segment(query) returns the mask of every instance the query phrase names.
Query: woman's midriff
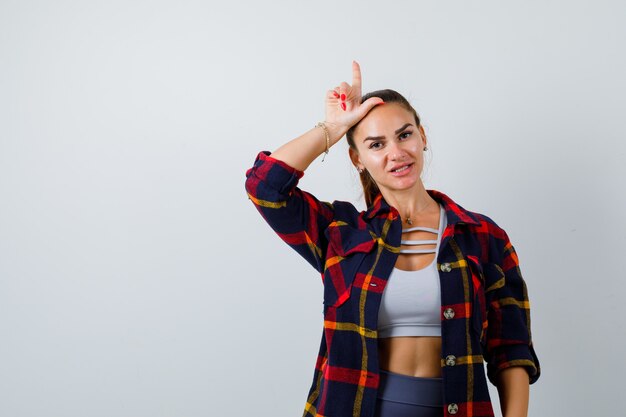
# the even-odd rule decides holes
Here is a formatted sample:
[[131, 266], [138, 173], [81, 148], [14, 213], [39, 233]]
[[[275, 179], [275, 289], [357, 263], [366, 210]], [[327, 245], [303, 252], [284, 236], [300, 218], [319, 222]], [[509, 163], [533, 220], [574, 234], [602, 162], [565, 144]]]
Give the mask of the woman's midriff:
[[441, 337], [435, 336], [405, 336], [401, 337], [378, 338], [379, 362], [379, 367], [384, 370], [396, 373], [418, 377], [442, 377], [441, 366]]

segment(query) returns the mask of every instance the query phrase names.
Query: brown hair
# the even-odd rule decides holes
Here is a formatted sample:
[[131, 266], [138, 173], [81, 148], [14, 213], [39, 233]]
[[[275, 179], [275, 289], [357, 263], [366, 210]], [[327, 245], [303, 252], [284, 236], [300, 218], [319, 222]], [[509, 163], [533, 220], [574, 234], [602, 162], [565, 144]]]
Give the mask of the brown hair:
[[[416, 128], [420, 128], [420, 118], [416, 111], [404, 96], [392, 89], [384, 89], [370, 92], [362, 96], [361, 103], [372, 97], [379, 97], [386, 103], [397, 103], [415, 116]], [[379, 192], [379, 188], [367, 170], [365, 170], [360, 174], [360, 179], [363, 189], [366, 206], [370, 207], [374, 199]], [[358, 152], [354, 142], [354, 132], [359, 124], [359, 121], [346, 132], [346, 138], [349, 145], [354, 151]]]

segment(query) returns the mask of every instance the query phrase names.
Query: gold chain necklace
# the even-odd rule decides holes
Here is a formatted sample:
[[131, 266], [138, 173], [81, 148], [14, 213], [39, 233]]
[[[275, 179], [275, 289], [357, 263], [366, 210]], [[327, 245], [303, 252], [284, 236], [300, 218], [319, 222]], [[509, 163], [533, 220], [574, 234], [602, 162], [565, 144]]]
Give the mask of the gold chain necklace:
[[[407, 213], [407, 215], [405, 220], [408, 225], [412, 225], [413, 223], [411, 219]], [[430, 202], [429, 202], [426, 207], [425, 207], [417, 213], [420, 213], [426, 210], [426, 209], [430, 204]]]

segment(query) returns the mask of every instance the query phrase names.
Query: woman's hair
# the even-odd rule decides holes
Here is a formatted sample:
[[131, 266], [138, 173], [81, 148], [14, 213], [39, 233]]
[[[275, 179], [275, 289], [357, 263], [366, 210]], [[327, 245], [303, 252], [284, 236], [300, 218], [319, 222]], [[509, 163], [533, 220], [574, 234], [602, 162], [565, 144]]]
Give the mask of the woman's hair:
[[[370, 92], [362, 96], [361, 103], [372, 97], [379, 97], [386, 103], [397, 103], [414, 115], [416, 126], [418, 129], [420, 125], [420, 118], [416, 111], [404, 96], [392, 89], [384, 89]], [[377, 194], [380, 192], [377, 185], [366, 169], [360, 175], [360, 179], [363, 189], [366, 206], [369, 208]], [[354, 142], [354, 132], [359, 124], [361, 122], [358, 122], [349, 129], [346, 134], [346, 138], [349, 145], [354, 151], [358, 152]]]

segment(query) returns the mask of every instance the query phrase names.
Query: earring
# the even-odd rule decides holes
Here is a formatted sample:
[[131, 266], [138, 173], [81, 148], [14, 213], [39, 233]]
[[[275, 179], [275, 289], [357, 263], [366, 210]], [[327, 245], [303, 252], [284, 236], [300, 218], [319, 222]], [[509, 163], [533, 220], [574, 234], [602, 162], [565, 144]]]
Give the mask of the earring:
[[426, 146], [424, 146], [423, 150], [426, 151], [428, 150], [428, 147]]
[[357, 169], [359, 173], [363, 173], [363, 168], [357, 168]]

